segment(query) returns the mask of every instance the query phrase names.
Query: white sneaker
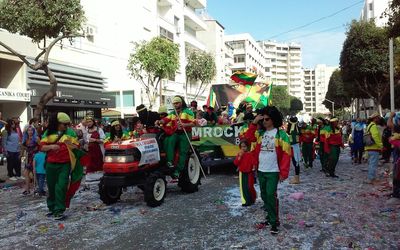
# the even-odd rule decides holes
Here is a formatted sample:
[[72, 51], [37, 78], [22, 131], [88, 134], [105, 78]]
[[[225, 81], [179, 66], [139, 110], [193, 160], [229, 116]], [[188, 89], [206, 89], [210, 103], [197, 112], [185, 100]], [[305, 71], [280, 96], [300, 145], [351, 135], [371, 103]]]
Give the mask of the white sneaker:
[[25, 180], [25, 177], [21, 176], [17, 177], [16, 178], [20, 180]]
[[17, 181], [18, 179], [17, 178], [13, 176], [14, 177], [9, 178], [9, 180], [13, 181]]

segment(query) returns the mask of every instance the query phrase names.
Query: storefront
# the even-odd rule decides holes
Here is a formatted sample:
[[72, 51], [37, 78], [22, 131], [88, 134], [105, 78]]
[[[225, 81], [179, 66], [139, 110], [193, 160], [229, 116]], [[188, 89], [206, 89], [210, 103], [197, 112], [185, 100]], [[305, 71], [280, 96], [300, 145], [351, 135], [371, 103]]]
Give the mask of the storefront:
[[[76, 125], [88, 114], [92, 115], [96, 118], [101, 118], [101, 110], [107, 108], [115, 108], [115, 97], [104, 92], [105, 82], [100, 72], [81, 68], [57, 64], [50, 64], [50, 67], [53, 71], [58, 82], [57, 95], [47, 104], [45, 109], [42, 114], [45, 116], [50, 112], [64, 112], [68, 114]], [[42, 72], [30, 71], [28, 68], [27, 77], [28, 86], [32, 94], [30, 105], [30, 115], [32, 116], [41, 96], [49, 90], [49, 81], [46, 75]]]

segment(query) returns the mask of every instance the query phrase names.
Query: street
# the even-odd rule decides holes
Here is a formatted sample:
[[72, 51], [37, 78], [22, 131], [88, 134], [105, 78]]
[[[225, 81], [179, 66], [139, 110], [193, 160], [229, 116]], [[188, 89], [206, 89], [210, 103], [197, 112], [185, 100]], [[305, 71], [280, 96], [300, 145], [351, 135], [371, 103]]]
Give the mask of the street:
[[[272, 236], [267, 228], [258, 230], [253, 224], [263, 220], [262, 202], [259, 196], [255, 205], [246, 208], [241, 206], [237, 176], [231, 173], [213, 173], [203, 180], [198, 193], [183, 194], [175, 184], [169, 184], [165, 202], [158, 208], [149, 208], [144, 204], [142, 191], [137, 188], [128, 188], [117, 204], [105, 206], [100, 202], [96, 184], [89, 185], [90, 190], [81, 189], [72, 202], [71, 207], [67, 212], [68, 217], [65, 221], [57, 222], [45, 216], [47, 212], [45, 199], [31, 196], [25, 197], [21, 195], [22, 189], [18, 187], [5, 187], [0, 192], [0, 245], [2, 249], [345, 249], [349, 248], [362, 249], [400, 249], [398, 240], [399, 228], [400, 205], [386, 205], [387, 196], [391, 191], [384, 171], [391, 165], [379, 166], [381, 184], [375, 186], [363, 184], [367, 174], [367, 164], [352, 166], [347, 148], [342, 154], [337, 169], [337, 174], [340, 178], [328, 178], [320, 172], [320, 164], [316, 161], [313, 168], [308, 170], [302, 169], [300, 185], [289, 185], [287, 180], [279, 185], [280, 211], [281, 222], [280, 233], [276, 236]], [[295, 200], [291, 195], [300, 192], [304, 193], [304, 199]]]

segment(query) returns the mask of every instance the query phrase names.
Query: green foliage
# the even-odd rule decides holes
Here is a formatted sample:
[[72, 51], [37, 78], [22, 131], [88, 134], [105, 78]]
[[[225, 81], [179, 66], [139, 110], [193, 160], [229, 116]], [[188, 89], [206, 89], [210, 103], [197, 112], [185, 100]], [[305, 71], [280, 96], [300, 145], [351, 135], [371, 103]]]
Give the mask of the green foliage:
[[[325, 98], [335, 102], [335, 108], [341, 109], [339, 108], [349, 107], [351, 103], [351, 96], [347, 90], [345, 85], [349, 85], [354, 88], [354, 84], [345, 83], [343, 82], [340, 70], [335, 70], [337, 71], [334, 71], [330, 79], [327, 93], [326, 94]], [[322, 103], [326, 106], [325, 107], [332, 111], [332, 105], [329, 101], [325, 101]]]
[[392, 37], [396, 37], [400, 36], [400, 0], [391, 0], [390, 7], [385, 11], [385, 15], [388, 16], [388, 25], [389, 35]]
[[156, 98], [159, 92], [159, 83], [162, 79], [174, 77], [179, 67], [179, 49], [178, 45], [162, 37], [156, 37], [151, 40], [139, 43], [135, 43], [135, 52], [131, 54], [128, 63], [128, 69], [132, 77], [139, 80], [145, 88], [147, 96], [149, 99], [150, 105], [154, 104]]
[[36, 43], [38, 43], [45, 38], [55, 38], [61, 35], [72, 35], [81, 30], [81, 26], [85, 19], [83, 10], [79, 0], [39, 0], [2, 0], [0, 3], [0, 27], [12, 33], [18, 33], [30, 37]]
[[290, 97], [286, 86], [273, 86], [271, 97], [272, 105], [277, 107], [283, 114], [288, 114], [290, 107]]
[[290, 113], [294, 115], [295, 114], [296, 114], [302, 110], [303, 110], [303, 104], [301, 100], [296, 97], [292, 96], [290, 96]]
[[344, 43], [340, 58], [340, 65], [343, 81], [353, 83], [355, 83], [356, 87], [353, 91], [362, 92], [369, 97], [374, 99], [377, 104], [379, 105], [383, 97], [389, 90], [389, 84], [387, 78], [389, 68], [388, 47], [388, 35], [386, 30], [375, 25], [373, 21], [368, 22], [360, 21], [353, 21], [350, 26], [347, 32], [347, 37]]
[[210, 83], [216, 74], [216, 69], [214, 57], [209, 53], [201, 51], [196, 50], [192, 50], [189, 54], [187, 58], [186, 73], [186, 77], [190, 80], [199, 81], [203, 83]]
[[131, 54], [129, 60], [128, 64], [128, 68], [131, 72], [132, 77], [139, 79], [143, 78], [144, 72], [150, 79], [158, 78], [160, 79], [173, 77], [178, 69], [179, 67], [179, 49], [178, 45], [164, 38], [158, 37], [154, 37], [152, 40], [140, 43], [135, 43], [135, 52]]

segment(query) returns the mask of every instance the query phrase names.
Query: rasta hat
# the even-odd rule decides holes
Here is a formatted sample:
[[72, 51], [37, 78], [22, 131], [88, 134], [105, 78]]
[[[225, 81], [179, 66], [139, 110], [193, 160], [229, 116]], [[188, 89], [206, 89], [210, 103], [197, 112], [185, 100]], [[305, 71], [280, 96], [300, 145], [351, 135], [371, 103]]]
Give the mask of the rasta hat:
[[334, 118], [330, 119], [330, 122], [338, 122], [339, 121], [338, 118]]
[[141, 112], [147, 110], [146, 106], [142, 104], [136, 107], [136, 112]]
[[380, 116], [379, 113], [376, 112], [372, 114], [369, 118], [369, 119], [373, 119]]
[[181, 97], [177, 96], [176, 96], [172, 99], [172, 103], [182, 103], [182, 101]]
[[95, 121], [93, 116], [86, 116], [85, 119], [85, 121], [91, 121], [89, 120], [94, 121]]
[[62, 112], [58, 112], [57, 115], [57, 121], [60, 123], [71, 123], [71, 119], [70, 118], [66, 113]]
[[319, 117], [315, 120], [318, 122], [319, 122], [323, 123], [324, 121], [325, 120], [321, 117]]
[[158, 112], [160, 114], [164, 113], [168, 113], [168, 111], [166, 107], [166, 106], [163, 105], [159, 107]]
[[114, 120], [111, 124], [111, 126], [121, 125], [120, 124], [120, 123], [117, 119], [115, 122]]

